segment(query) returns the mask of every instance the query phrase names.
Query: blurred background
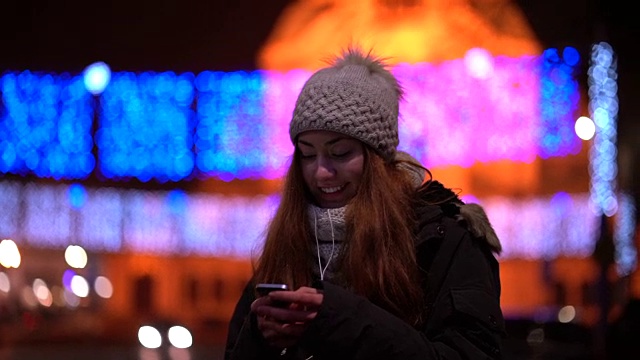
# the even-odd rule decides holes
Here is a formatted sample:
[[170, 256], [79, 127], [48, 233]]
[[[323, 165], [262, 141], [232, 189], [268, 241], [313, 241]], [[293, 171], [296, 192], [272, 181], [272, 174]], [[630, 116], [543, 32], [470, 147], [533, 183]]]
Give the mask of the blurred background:
[[260, 245], [262, 232], [278, 201], [278, 189], [292, 149], [286, 132], [296, 94], [313, 70], [349, 44], [359, 44], [386, 58], [408, 94], [401, 106], [400, 147], [421, 160], [436, 178], [457, 189], [466, 201], [483, 204], [504, 246], [501, 256], [502, 304], [509, 336], [504, 345], [507, 359], [629, 359], [638, 348], [640, 280], [637, 269], [640, 124], [638, 32], [633, 12], [621, 1], [588, 0], [542, 1], [475, 0], [124, 1], [99, 2], [26, 0], [2, 2], [2, 44], [0, 54], [0, 359], [181, 359], [221, 359], [227, 323], [240, 292], [251, 273], [251, 259]]

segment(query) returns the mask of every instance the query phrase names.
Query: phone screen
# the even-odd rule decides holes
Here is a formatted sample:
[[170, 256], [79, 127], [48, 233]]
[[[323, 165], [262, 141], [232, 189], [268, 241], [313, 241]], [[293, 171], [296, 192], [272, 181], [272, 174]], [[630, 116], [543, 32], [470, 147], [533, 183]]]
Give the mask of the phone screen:
[[289, 290], [287, 284], [282, 284], [263, 283], [255, 285], [256, 290], [260, 296], [264, 296], [268, 294], [272, 291], [285, 291]]

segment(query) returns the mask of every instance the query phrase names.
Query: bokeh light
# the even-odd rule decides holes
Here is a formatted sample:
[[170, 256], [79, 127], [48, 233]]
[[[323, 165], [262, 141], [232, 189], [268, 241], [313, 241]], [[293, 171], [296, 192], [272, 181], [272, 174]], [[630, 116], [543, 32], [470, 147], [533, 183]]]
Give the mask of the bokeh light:
[[38, 301], [42, 306], [49, 307], [53, 304], [53, 297], [51, 291], [47, 285], [42, 279], [36, 278], [33, 282], [32, 288], [34, 294]]
[[87, 281], [83, 276], [79, 275], [76, 275], [72, 277], [70, 286], [72, 293], [81, 298], [84, 298], [88, 296], [89, 292], [89, 285]]
[[101, 161], [99, 171], [103, 177], [122, 180], [136, 178], [144, 182], [154, 179], [160, 182], [185, 180], [192, 172], [194, 167], [193, 136], [195, 123], [192, 105], [194, 98], [193, 73], [176, 74], [172, 72], [159, 73], [145, 72], [138, 75], [130, 72], [115, 73], [110, 86], [103, 92], [99, 117], [101, 126], [95, 134], [95, 140]]
[[[78, 212], [82, 245], [76, 245], [87, 251], [107, 252], [130, 251], [164, 255], [195, 255], [240, 258], [249, 258], [263, 237], [263, 233], [280, 200], [278, 195], [263, 195], [249, 196], [202, 193], [186, 193], [182, 191], [144, 191], [133, 189], [110, 189], [88, 189], [86, 204]], [[502, 259], [521, 258], [533, 259], [560, 256], [589, 257], [595, 246], [599, 218], [589, 207], [590, 197], [588, 193], [559, 193], [522, 199], [497, 196], [493, 197], [483, 196], [481, 201], [503, 243]], [[0, 182], [0, 195], [19, 192], [24, 197], [23, 206], [26, 218], [16, 231], [21, 237], [32, 238], [31, 244], [38, 247], [56, 249], [78, 240], [77, 234], [70, 231], [69, 223], [63, 215], [75, 212], [67, 200], [66, 186], [50, 185], [14, 187], [11, 182]], [[69, 289], [71, 279], [76, 273], [68, 268], [63, 277], [63, 284]], [[634, 222], [627, 222], [622, 233], [631, 235]], [[464, 199], [470, 202], [481, 202], [472, 194], [465, 194]], [[538, 230], [543, 223], [546, 230], [544, 234]]]
[[580, 61], [580, 54], [578, 50], [574, 47], [569, 46], [569, 47], [564, 47], [562, 56], [566, 64], [570, 66], [578, 66]]
[[85, 249], [80, 246], [76, 245], [69, 245], [66, 249], [64, 255], [66, 262], [70, 267], [80, 269], [84, 268], [87, 264], [88, 257]]
[[0, 264], [6, 268], [19, 268], [21, 261], [21, 256], [18, 248], [14, 241], [9, 239], [5, 239], [0, 242]]
[[94, 282], [94, 289], [97, 295], [103, 298], [107, 299], [112, 297], [113, 293], [113, 286], [111, 282], [107, 277], [103, 276], [97, 276]]
[[493, 58], [489, 51], [481, 48], [472, 48], [465, 53], [464, 62], [468, 72], [472, 77], [480, 79], [485, 79], [493, 75]]
[[[85, 179], [93, 173], [104, 179], [173, 182], [210, 177], [226, 180], [256, 178], [276, 179], [283, 175], [293, 147], [285, 129], [290, 118], [298, 91], [312, 73], [302, 70], [283, 72], [258, 70], [229, 72], [205, 71], [199, 74], [166, 72], [120, 72], [111, 74], [99, 63], [86, 69], [84, 79], [65, 74], [9, 73], [0, 77], [0, 172], [58, 179]], [[545, 158], [577, 153], [582, 145], [572, 130], [579, 92], [574, 72], [579, 61], [578, 54], [570, 48], [565, 48], [561, 57], [557, 49], [548, 49], [539, 57], [510, 58], [492, 55], [484, 48], [472, 48], [463, 58], [435, 64], [400, 64], [391, 69], [407, 90], [408, 98], [401, 105], [400, 113], [402, 120], [400, 148], [411, 152], [420, 161], [431, 166], [450, 165], [469, 166], [477, 162], [504, 160], [531, 162], [538, 156]], [[69, 199], [75, 208], [82, 206], [84, 198], [81, 187], [72, 185]], [[82, 81], [91, 83], [96, 94], [105, 85], [97, 107]], [[480, 136], [487, 141], [473, 141]], [[94, 128], [96, 111], [98, 128]], [[437, 136], [448, 132], [449, 137]]]
[[92, 153], [93, 141], [91, 134], [94, 111], [90, 101], [91, 96], [85, 89], [79, 76], [72, 77], [67, 74], [52, 74], [24, 71], [20, 73], [8, 73], [0, 77], [0, 173], [9, 173], [23, 176], [31, 174], [44, 178], [63, 179], [85, 179], [94, 169], [95, 159]]
[[172, 326], [168, 331], [168, 338], [170, 342], [174, 347], [183, 349], [191, 346], [193, 342], [192, 336], [188, 329], [182, 326]]
[[87, 91], [95, 95], [101, 94], [105, 89], [109, 83], [111, 78], [111, 71], [109, 67], [106, 63], [102, 62], [95, 62], [84, 69], [83, 76], [84, 84]]
[[7, 274], [3, 272], [0, 272], [0, 292], [8, 293], [9, 292], [11, 288], [11, 284], [9, 278]]
[[71, 282], [73, 278], [76, 274], [76, 272], [70, 269], [68, 269], [63, 272], [62, 279], [62, 284], [66, 289], [71, 290]]
[[562, 323], [569, 323], [573, 321], [576, 317], [576, 309], [575, 307], [570, 305], [566, 305], [561, 308], [558, 312], [558, 321]]
[[138, 339], [141, 345], [145, 347], [150, 349], [159, 348], [162, 344], [162, 336], [159, 331], [155, 328], [151, 326], [146, 325], [140, 327], [138, 331]]
[[69, 201], [73, 208], [81, 208], [86, 202], [87, 198], [87, 194], [86, 190], [84, 186], [80, 184], [71, 184], [68, 189]]
[[604, 214], [609, 217], [614, 215], [619, 207], [616, 192], [616, 180], [618, 171], [616, 158], [617, 154], [617, 121], [618, 107], [617, 84], [617, 64], [612, 47], [606, 41], [593, 45], [591, 57], [592, 63], [588, 71], [589, 94], [590, 92], [589, 106], [596, 128], [593, 145], [590, 152], [590, 163], [591, 179], [590, 190], [592, 207], [597, 214]]
[[64, 292], [64, 299], [67, 305], [67, 307], [72, 308], [70, 309], [77, 308], [80, 304], [80, 297], [73, 293], [72, 291], [65, 289]]
[[558, 312], [558, 321], [562, 323], [567, 323], [571, 322], [575, 319], [576, 315], [576, 310], [574, 306], [566, 305], [568, 306], [563, 306]]
[[576, 120], [575, 127], [575, 131], [578, 137], [579, 137], [583, 140], [587, 141], [592, 139], [594, 135], [596, 130], [595, 123], [589, 118], [585, 116], [581, 116]]

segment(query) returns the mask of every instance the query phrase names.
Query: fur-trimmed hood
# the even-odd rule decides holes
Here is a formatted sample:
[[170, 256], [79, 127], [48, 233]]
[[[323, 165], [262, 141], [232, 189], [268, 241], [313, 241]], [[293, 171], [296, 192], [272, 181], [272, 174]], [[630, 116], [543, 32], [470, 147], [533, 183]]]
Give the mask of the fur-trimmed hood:
[[458, 221], [466, 223], [468, 229], [476, 238], [485, 240], [494, 253], [501, 254], [502, 248], [500, 241], [493, 228], [483, 207], [478, 204], [472, 203], [459, 205], [460, 214], [456, 217]]
[[456, 220], [461, 223], [478, 239], [484, 239], [493, 252], [497, 254], [501, 254], [502, 248], [501, 243], [492, 226], [484, 209], [481, 205], [473, 203], [465, 204], [451, 189], [447, 188], [437, 181], [428, 179], [426, 175], [430, 175], [427, 171], [416, 159], [406, 152], [401, 151], [397, 151], [396, 155], [396, 159], [398, 166], [409, 174], [418, 188], [425, 192], [427, 198], [429, 203], [443, 205], [449, 208], [454, 207]]
[[451, 189], [444, 187], [439, 181], [431, 180], [423, 185], [418, 191], [416, 213], [420, 227], [432, 222], [442, 215], [453, 218], [464, 228], [468, 230], [475, 239], [485, 242], [492, 252], [499, 254], [502, 252], [502, 246], [498, 237], [484, 209], [481, 205], [474, 203], [464, 203]]

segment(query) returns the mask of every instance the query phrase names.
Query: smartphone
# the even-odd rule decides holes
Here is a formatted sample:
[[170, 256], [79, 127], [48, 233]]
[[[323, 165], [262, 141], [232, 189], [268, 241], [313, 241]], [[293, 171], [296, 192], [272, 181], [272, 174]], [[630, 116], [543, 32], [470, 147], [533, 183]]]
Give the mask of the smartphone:
[[287, 284], [265, 283], [259, 283], [261, 284], [257, 284], [255, 288], [257, 292], [260, 296], [265, 296], [271, 292], [272, 291], [285, 291], [289, 290], [288, 286]]

